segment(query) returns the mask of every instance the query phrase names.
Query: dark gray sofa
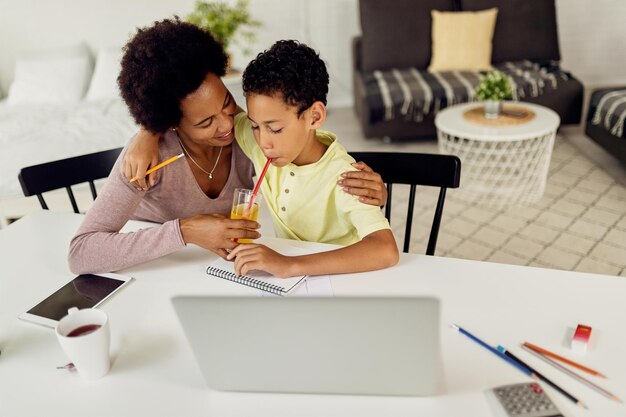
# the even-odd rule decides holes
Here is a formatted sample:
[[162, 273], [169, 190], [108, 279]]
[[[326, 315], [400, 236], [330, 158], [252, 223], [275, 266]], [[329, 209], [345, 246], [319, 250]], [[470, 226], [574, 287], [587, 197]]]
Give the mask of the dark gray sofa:
[[624, 117], [626, 110], [626, 103], [622, 102], [626, 94], [626, 86], [598, 89], [592, 92], [590, 100], [585, 130], [586, 135], [597, 143], [619, 160], [626, 165], [626, 129], [624, 129]]
[[[527, 60], [549, 68], [559, 64], [560, 57], [554, 0], [386, 0], [359, 0], [362, 34], [354, 39], [352, 45], [354, 107], [366, 137], [388, 137], [392, 139], [433, 138], [437, 135], [434, 124], [434, 113], [424, 114], [417, 122], [415, 117], [398, 117], [394, 115], [392, 119], [383, 119], [374, 116], [378, 110], [373, 108], [371, 86], [372, 71], [388, 71], [392, 69], [414, 68], [421, 72], [426, 70], [430, 62], [431, 50], [431, 10], [450, 11], [474, 11], [497, 7], [498, 13], [493, 42], [492, 63], [496, 66], [506, 62]], [[535, 97], [524, 97], [519, 99], [549, 107], [559, 114], [562, 124], [580, 124], [584, 86], [576, 79], [558, 67], [558, 85], [555, 89], [547, 88]], [[447, 105], [444, 98], [441, 108]]]

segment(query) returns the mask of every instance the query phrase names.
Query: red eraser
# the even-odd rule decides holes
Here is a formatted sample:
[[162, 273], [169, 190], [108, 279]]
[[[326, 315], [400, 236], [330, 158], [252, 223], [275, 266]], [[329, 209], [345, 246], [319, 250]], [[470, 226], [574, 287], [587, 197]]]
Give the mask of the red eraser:
[[571, 341], [571, 349], [581, 353], [585, 353], [587, 349], [589, 340], [591, 335], [592, 327], [580, 324], [577, 327], [575, 332]]

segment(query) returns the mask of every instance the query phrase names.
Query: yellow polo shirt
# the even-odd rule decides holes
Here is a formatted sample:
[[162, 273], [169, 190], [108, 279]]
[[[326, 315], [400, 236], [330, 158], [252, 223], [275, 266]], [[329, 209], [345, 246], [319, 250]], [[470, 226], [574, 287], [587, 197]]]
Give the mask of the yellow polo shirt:
[[[271, 214], [275, 231], [278, 237], [307, 241], [348, 245], [359, 241], [366, 236], [376, 231], [390, 228], [389, 224], [379, 208], [359, 202], [357, 197], [347, 194], [337, 184], [341, 173], [356, 169], [350, 165], [354, 160], [337, 141], [335, 135], [329, 132], [317, 130], [317, 138], [328, 147], [321, 159], [315, 163], [302, 166], [291, 164], [281, 168], [270, 165], [260, 188]], [[235, 118], [235, 135], [240, 147], [253, 163], [258, 176], [265, 165], [266, 159], [256, 142], [246, 113], [240, 113]]]

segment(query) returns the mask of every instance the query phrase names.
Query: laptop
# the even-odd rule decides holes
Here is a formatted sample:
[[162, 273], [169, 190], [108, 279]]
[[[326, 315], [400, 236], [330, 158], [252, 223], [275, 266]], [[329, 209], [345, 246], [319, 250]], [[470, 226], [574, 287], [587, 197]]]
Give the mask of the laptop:
[[248, 297], [176, 296], [171, 300], [204, 378], [211, 389], [222, 391], [419, 396], [437, 395], [440, 391], [441, 375], [439, 324], [440, 307], [438, 299], [426, 297], [413, 298], [407, 297]]

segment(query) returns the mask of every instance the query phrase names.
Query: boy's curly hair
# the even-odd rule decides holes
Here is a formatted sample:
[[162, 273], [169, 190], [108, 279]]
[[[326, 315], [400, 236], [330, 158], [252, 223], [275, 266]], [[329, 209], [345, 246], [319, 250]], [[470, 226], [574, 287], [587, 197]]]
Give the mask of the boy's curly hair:
[[221, 77], [225, 74], [227, 58], [223, 48], [210, 33], [183, 21], [176, 17], [155, 22], [152, 26], [138, 29], [137, 34], [126, 44], [121, 64], [121, 71], [117, 79], [121, 94], [136, 122], [154, 133], [163, 133], [169, 128], [178, 125], [182, 117], [180, 101], [199, 87], [209, 72]]
[[325, 64], [314, 50], [305, 45], [293, 40], [282, 40], [277, 42], [269, 49], [259, 54], [246, 68], [243, 75], [243, 90], [246, 96], [251, 93], [272, 96], [280, 93], [286, 104], [297, 107], [298, 117], [316, 101], [320, 101], [326, 104], [327, 100], [329, 77]]

